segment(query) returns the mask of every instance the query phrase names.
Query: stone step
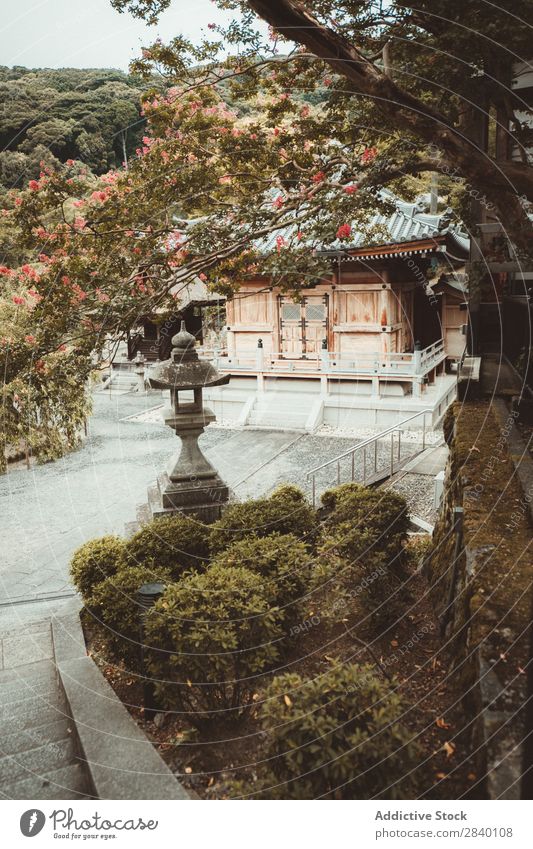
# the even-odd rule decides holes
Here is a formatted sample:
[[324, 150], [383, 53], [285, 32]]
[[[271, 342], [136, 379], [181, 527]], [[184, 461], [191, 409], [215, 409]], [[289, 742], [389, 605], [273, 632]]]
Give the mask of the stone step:
[[74, 740], [69, 737], [56, 741], [50, 741], [41, 746], [29, 749], [29, 750], [0, 758], [0, 787], [32, 776], [37, 777], [54, 769], [67, 765], [73, 761], [76, 755]]
[[89, 791], [85, 770], [82, 764], [70, 764], [57, 769], [49, 771], [45, 774], [21, 780], [2, 787], [0, 793], [0, 798], [9, 799], [36, 799], [40, 800], [55, 799], [71, 799], [96, 798]]
[[63, 695], [58, 692], [48, 699], [34, 697], [28, 700], [23, 706], [19, 706], [16, 714], [10, 714], [8, 710], [0, 719], [0, 725], [3, 735], [9, 735], [19, 733], [24, 730], [47, 723], [56, 721], [62, 718], [69, 718]]
[[72, 728], [72, 722], [67, 719], [58, 719], [53, 722], [33, 727], [8, 736], [2, 735], [0, 742], [0, 757], [5, 756], [18, 754], [18, 753], [50, 743], [69, 738]]
[[17, 667], [6, 669], [0, 671], [0, 693], [3, 689], [4, 685], [20, 683], [28, 681], [31, 686], [40, 686], [46, 680], [57, 680], [57, 670], [54, 661], [45, 659]]
[[252, 426], [256, 425], [264, 427], [273, 427], [291, 429], [304, 429], [307, 418], [307, 416], [285, 415], [262, 415], [252, 413], [248, 420], [247, 425]]
[[263, 396], [257, 397], [254, 408], [265, 409], [269, 409], [273, 407], [277, 409], [294, 409], [295, 403], [300, 408], [308, 408], [310, 409], [316, 398], [310, 398], [306, 396], [302, 396], [297, 393], [291, 394], [284, 396], [271, 396], [267, 393]]
[[27, 679], [21, 682], [12, 682], [1, 687], [0, 692], [0, 712], [3, 708], [7, 712], [14, 713], [30, 699], [38, 697], [48, 699], [56, 693], [58, 688], [58, 680], [54, 677], [50, 676], [39, 681], [38, 685]]

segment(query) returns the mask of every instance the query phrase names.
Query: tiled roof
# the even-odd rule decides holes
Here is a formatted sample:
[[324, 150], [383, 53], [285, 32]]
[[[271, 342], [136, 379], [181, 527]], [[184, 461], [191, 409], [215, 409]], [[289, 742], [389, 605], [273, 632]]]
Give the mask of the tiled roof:
[[[426, 211], [428, 204], [424, 197], [414, 202], [405, 202], [386, 190], [382, 190], [382, 197], [395, 204], [396, 210], [391, 214], [376, 213], [366, 225], [365, 232], [357, 230], [357, 225], [352, 225], [353, 237], [349, 240], [337, 240], [321, 247], [324, 251], [333, 250], [340, 250], [344, 252], [369, 247], [368, 254], [372, 253], [367, 234], [369, 229], [374, 229], [385, 234], [383, 239], [376, 237], [372, 240], [375, 246], [398, 245], [410, 242], [450, 235], [452, 244], [457, 247], [459, 254], [468, 253], [470, 242], [467, 234], [461, 230], [460, 226], [450, 208], [438, 214], [432, 214]], [[255, 247], [265, 254], [275, 250], [277, 237], [282, 236], [287, 240], [296, 235], [296, 227], [290, 226], [256, 242]]]

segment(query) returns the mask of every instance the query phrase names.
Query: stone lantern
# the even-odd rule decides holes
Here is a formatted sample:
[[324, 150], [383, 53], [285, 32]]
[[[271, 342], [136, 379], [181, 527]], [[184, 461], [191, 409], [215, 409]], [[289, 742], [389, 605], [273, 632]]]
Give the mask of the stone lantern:
[[[222, 507], [229, 499], [229, 489], [202, 452], [197, 441], [208, 424], [217, 419], [210, 409], [204, 408], [202, 398], [203, 388], [227, 384], [230, 379], [229, 375], [223, 375], [208, 361], [199, 359], [195, 346], [195, 337], [187, 331], [182, 320], [180, 332], [172, 338], [172, 350], [170, 359], [154, 366], [149, 374], [149, 383], [152, 388], [170, 390], [171, 406], [164, 410], [165, 424], [172, 428], [181, 439], [181, 451], [177, 460], [173, 462], [169, 470], [158, 477], [157, 486], [149, 490], [149, 507], [152, 518], [177, 513], [194, 513], [204, 523], [211, 523], [220, 518]], [[188, 392], [189, 397], [183, 398], [183, 392]]]

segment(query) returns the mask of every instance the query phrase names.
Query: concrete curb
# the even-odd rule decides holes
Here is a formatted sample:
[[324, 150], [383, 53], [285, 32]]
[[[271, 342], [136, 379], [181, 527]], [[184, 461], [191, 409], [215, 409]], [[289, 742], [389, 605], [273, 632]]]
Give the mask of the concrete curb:
[[52, 616], [52, 632], [58, 675], [69, 705], [81, 752], [96, 795], [99, 799], [164, 799], [187, 800], [191, 798], [167, 766], [111, 688], [92, 659], [87, 654], [79, 615]]

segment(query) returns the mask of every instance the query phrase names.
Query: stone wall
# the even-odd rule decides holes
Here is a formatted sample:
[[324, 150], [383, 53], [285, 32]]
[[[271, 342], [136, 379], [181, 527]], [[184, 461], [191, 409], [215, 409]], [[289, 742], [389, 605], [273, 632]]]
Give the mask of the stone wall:
[[457, 675], [462, 696], [461, 712], [470, 750], [475, 752], [478, 778], [477, 794], [497, 798], [519, 798], [524, 713], [522, 708], [526, 694], [526, 669], [529, 657], [528, 636], [531, 606], [531, 542], [532, 528], [528, 497], [517, 475], [517, 466], [529, 460], [516, 456], [516, 430], [513, 416], [501, 401], [476, 401], [453, 405], [445, 421], [445, 433], [450, 449], [444, 496], [434, 534], [434, 548], [425, 566], [435, 609], [440, 621], [442, 637], [449, 652], [452, 674]]

